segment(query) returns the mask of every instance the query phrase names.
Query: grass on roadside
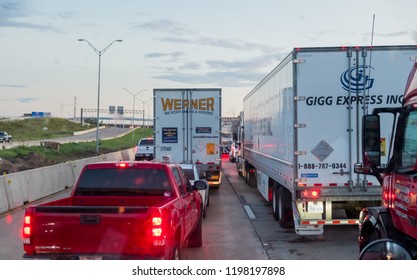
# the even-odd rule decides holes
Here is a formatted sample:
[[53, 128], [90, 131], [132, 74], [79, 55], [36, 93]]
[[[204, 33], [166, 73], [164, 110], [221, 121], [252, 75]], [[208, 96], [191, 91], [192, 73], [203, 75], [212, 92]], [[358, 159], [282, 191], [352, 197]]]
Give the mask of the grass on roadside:
[[29, 118], [31, 119], [17, 120], [4, 120], [0, 121], [0, 131], [5, 131], [13, 137], [13, 141], [24, 141], [57, 138], [62, 137], [69, 136], [73, 135], [73, 132], [86, 130], [92, 128], [91, 126], [87, 125], [83, 125], [79, 123], [75, 122], [69, 121], [63, 118]]
[[[74, 132], [89, 129], [89, 127], [60, 118], [37, 118], [33, 119], [0, 121], [0, 130], [6, 131], [13, 136], [13, 141], [42, 140], [67, 136], [71, 136]], [[36, 146], [27, 147], [23, 146], [19, 146], [11, 149], [6, 149], [0, 150], [0, 158], [12, 161], [18, 158], [24, 158], [29, 155], [34, 153], [49, 162], [60, 163], [96, 155], [96, 141], [91, 142], [69, 143], [60, 145], [59, 150], [44, 147]], [[134, 148], [139, 138], [153, 136], [153, 130], [139, 128], [134, 131], [132, 142], [132, 133], [129, 133], [122, 137], [108, 140], [101, 140], [99, 148], [101, 154], [109, 153], [127, 149]]]

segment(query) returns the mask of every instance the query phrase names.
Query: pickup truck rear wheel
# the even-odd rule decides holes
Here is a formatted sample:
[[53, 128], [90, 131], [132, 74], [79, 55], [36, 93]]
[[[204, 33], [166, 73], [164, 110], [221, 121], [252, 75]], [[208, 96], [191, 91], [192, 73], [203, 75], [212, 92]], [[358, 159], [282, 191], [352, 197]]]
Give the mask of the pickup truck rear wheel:
[[180, 260], [180, 249], [179, 242], [180, 241], [176, 240], [174, 245], [171, 258], [173, 259], [171, 260]]
[[197, 225], [195, 229], [191, 234], [188, 241], [188, 246], [191, 247], [201, 247], [202, 245], [202, 216], [201, 214]]

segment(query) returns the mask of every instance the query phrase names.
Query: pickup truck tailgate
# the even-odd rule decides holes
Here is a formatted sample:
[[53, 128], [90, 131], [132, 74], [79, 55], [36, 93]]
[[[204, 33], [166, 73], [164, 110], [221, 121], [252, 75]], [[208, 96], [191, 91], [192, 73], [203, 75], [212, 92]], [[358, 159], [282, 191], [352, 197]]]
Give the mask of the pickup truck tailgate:
[[[102, 255], [110, 254], [115, 255], [146, 255], [152, 246], [153, 241], [150, 236], [152, 217], [166, 215], [166, 211], [161, 211], [159, 207], [163, 204], [169, 209], [170, 198], [162, 201], [158, 199], [151, 203], [152, 199], [148, 198], [148, 206], [131, 206], [132, 201], [127, 201], [127, 205], [119, 206], [74, 205], [70, 206], [47, 205], [43, 206], [37, 206], [33, 208], [32, 233], [33, 239], [32, 241], [34, 253], [39, 254], [49, 254]], [[151, 206], [155, 201], [159, 201], [159, 204]]]
[[[146, 231], [149, 212], [147, 207], [130, 207], [122, 209], [118, 207], [94, 207], [92, 210], [87, 207], [59, 207], [60, 208], [58, 213], [49, 212], [58, 207], [51, 207], [46, 208], [38, 207], [36, 210], [36, 217], [33, 235], [39, 239], [33, 240], [36, 245], [35, 250], [39, 253], [45, 252], [52, 253], [71, 253], [71, 252], [96, 254], [99, 253], [114, 253], [135, 254], [139, 252], [141, 247], [147, 247]], [[78, 235], [82, 232], [82, 236]]]

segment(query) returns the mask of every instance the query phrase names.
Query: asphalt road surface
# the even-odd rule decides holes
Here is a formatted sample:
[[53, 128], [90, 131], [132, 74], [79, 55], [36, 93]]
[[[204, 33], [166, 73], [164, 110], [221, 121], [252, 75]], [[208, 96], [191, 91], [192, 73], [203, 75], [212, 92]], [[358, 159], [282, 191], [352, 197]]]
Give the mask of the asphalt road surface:
[[[50, 139], [41, 140], [23, 141], [13, 141], [10, 143], [0, 143], [0, 148], [4, 149], [8, 149], [13, 148], [19, 146], [40, 146], [42, 141], [57, 142], [62, 144], [66, 143], [77, 142], [83, 142], [96, 141], [97, 134], [97, 130], [92, 129], [87, 132], [76, 135], [66, 137]], [[123, 136], [128, 133], [132, 130], [130, 128], [107, 127], [99, 129], [99, 140], [103, 140], [110, 139]]]
[[[357, 226], [333, 226], [325, 227], [325, 233], [320, 236], [312, 236], [304, 237], [296, 235], [293, 229], [282, 229], [273, 217], [271, 207], [258, 192], [256, 188], [252, 188], [245, 184], [244, 179], [238, 176], [235, 164], [225, 161], [223, 165], [223, 175], [221, 187], [210, 189], [210, 203], [207, 209], [207, 215], [203, 222], [203, 246], [199, 248], [182, 248], [182, 259], [195, 260], [356, 260], [358, 256], [357, 235]], [[24, 207], [11, 212], [0, 215], [0, 260], [22, 260], [23, 248], [21, 237], [21, 229], [24, 212]], [[70, 188], [63, 192], [53, 195], [36, 203], [52, 200], [69, 195]]]

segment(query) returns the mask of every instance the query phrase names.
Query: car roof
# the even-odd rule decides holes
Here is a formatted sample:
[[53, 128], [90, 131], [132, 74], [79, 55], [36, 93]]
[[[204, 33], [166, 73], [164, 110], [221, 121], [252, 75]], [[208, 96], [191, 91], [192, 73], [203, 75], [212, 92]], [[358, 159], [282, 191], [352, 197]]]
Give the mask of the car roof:
[[191, 169], [195, 167], [195, 165], [194, 164], [186, 163], [180, 163], [179, 165], [183, 168]]
[[89, 163], [84, 166], [87, 168], [115, 168], [120, 167], [124, 164], [126, 164], [126, 167], [135, 168], [150, 168], [159, 169], [165, 167], [163, 166], [173, 167], [178, 165], [174, 163], [159, 162], [147, 161], [142, 161], [138, 162], [134, 161], [103, 161], [99, 162]]

